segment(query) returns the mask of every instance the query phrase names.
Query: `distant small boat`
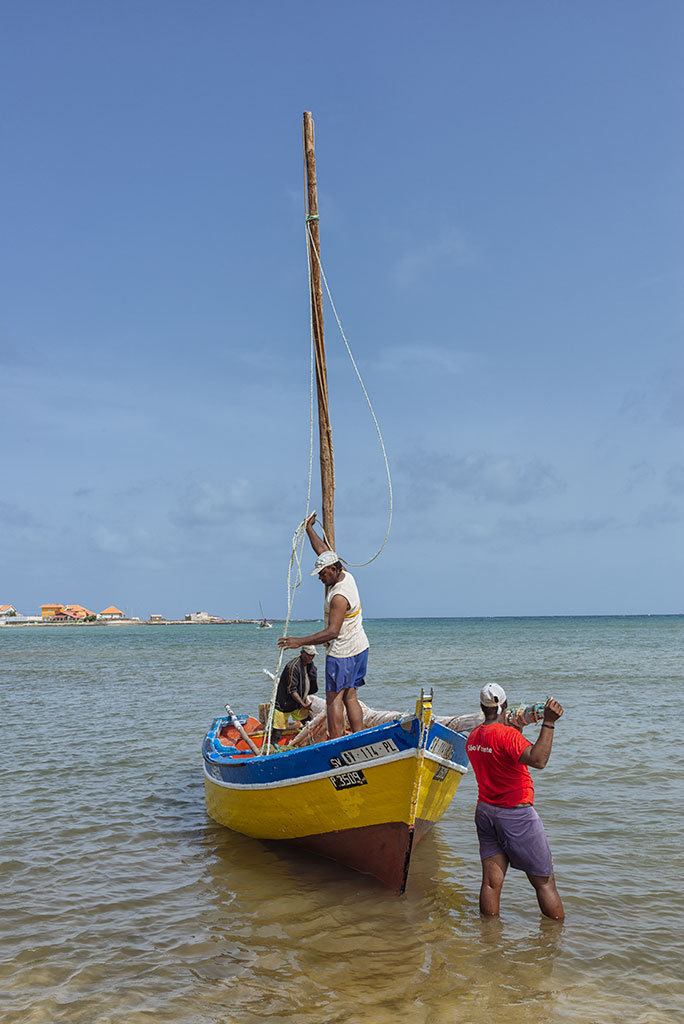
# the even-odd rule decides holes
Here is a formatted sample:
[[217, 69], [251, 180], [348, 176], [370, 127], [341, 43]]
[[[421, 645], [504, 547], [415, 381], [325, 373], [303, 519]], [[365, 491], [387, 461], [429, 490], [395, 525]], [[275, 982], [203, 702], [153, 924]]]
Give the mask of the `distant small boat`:
[[264, 615], [262, 606], [260, 601], [259, 605], [261, 614], [261, 620], [258, 624], [258, 628], [272, 628], [272, 623], [268, 622]]

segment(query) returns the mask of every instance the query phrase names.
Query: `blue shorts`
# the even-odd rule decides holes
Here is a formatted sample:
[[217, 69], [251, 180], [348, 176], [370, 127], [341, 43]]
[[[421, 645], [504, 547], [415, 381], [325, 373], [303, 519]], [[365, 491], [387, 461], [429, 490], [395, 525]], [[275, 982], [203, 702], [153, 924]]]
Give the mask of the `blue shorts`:
[[326, 693], [331, 692], [335, 693], [347, 688], [355, 688], [365, 684], [365, 676], [367, 668], [369, 648], [355, 656], [342, 658], [327, 656], [325, 666]]
[[547, 877], [553, 875], [553, 864], [550, 850], [544, 827], [534, 807], [528, 806], [505, 808], [479, 801], [476, 808], [475, 821], [479, 840], [481, 860], [503, 853], [512, 867], [529, 874]]

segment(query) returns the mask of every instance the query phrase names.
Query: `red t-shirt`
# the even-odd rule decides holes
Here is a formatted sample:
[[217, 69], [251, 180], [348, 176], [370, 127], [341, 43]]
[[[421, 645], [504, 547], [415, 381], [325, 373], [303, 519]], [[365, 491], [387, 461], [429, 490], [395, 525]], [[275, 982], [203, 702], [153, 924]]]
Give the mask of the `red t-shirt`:
[[466, 745], [466, 750], [476, 777], [479, 791], [478, 800], [504, 807], [511, 807], [521, 803], [534, 803], [534, 789], [529, 769], [518, 760], [523, 750], [532, 744], [517, 729], [498, 723], [488, 725], [479, 725], [470, 735]]

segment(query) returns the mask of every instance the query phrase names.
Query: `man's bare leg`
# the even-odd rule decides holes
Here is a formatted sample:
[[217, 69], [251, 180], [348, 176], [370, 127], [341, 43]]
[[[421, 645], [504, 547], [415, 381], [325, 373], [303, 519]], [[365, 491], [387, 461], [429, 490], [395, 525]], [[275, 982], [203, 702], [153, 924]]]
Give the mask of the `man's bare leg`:
[[539, 876], [528, 874], [527, 876], [535, 890], [539, 906], [542, 912], [545, 916], [555, 920], [563, 920], [565, 916], [563, 905], [555, 884], [555, 878], [553, 875], [549, 876]]
[[344, 735], [344, 691], [326, 693], [327, 718], [328, 732], [329, 739], [339, 738]]
[[496, 854], [482, 861], [482, 880], [479, 903], [482, 916], [495, 916], [499, 914], [501, 892], [505, 875], [509, 865], [508, 858], [503, 854]]
[[355, 687], [349, 687], [342, 690], [344, 703], [352, 732], [357, 732], [363, 730], [363, 714], [358, 701], [357, 692]]

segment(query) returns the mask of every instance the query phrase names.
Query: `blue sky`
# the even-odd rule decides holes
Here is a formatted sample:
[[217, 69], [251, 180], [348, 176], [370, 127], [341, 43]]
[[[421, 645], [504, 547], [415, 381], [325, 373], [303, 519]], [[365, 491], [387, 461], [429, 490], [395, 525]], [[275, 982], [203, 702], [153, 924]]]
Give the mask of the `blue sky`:
[[[679, 2], [372, 2], [339, 4], [154, 1], [26, 3], [4, 7], [1, 56], [3, 157], [1, 303], [3, 444], [0, 507], [0, 600], [31, 614], [45, 601], [81, 603], [97, 610], [113, 603], [140, 617], [204, 610], [225, 616], [284, 615], [291, 533], [303, 516], [308, 465], [309, 323], [303, 217], [302, 110], [315, 117], [323, 262], [335, 301], [385, 435], [395, 489], [393, 533], [380, 559], [357, 573], [367, 616], [670, 613], [684, 611], [683, 132], [684, 9]], [[388, 499], [375, 431], [328, 310], [326, 328], [337, 468], [337, 546], [350, 563], [369, 559], [384, 537]], [[295, 616], [319, 615], [322, 587], [308, 576], [298, 594]]]

